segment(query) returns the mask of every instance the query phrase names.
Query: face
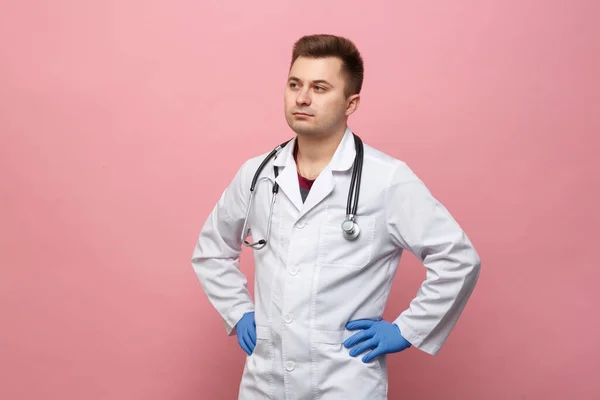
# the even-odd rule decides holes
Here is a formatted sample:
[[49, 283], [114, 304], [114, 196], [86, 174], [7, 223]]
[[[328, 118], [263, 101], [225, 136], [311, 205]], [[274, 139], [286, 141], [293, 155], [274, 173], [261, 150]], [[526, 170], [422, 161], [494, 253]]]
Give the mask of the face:
[[348, 116], [354, 112], [358, 106], [359, 100], [358, 93], [346, 98], [344, 91], [346, 81], [341, 72], [342, 61], [338, 57], [314, 58], [298, 57], [290, 69], [284, 100], [286, 120], [291, 129], [299, 135], [307, 135], [317, 137], [327, 136], [345, 129]]

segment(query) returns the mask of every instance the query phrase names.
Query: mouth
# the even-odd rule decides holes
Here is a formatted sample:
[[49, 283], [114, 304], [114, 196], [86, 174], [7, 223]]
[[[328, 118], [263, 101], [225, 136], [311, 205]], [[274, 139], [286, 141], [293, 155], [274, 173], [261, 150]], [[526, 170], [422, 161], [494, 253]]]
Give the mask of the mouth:
[[299, 112], [295, 112], [294, 114], [293, 112], [293, 115], [303, 117], [312, 117], [312, 115], [304, 113]]

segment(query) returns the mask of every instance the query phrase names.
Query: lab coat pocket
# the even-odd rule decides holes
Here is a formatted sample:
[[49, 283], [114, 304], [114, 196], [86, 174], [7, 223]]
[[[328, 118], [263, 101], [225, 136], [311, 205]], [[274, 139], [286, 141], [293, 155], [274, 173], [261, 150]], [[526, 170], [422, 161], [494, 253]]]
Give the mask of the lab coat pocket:
[[256, 343], [253, 353], [246, 358], [246, 363], [240, 387], [240, 398], [247, 399], [270, 398], [271, 388], [271, 380], [273, 362], [270, 339], [270, 327], [257, 325], [256, 328]]
[[254, 351], [251, 356], [255, 355], [263, 360], [268, 361], [271, 359], [270, 342], [270, 328], [267, 326], [256, 325], [256, 343]]
[[256, 328], [256, 334], [257, 340], [263, 339], [268, 340], [270, 339], [270, 330], [269, 326], [265, 326], [257, 325]]
[[343, 218], [339, 220], [326, 222], [321, 228], [319, 244], [319, 264], [323, 266], [344, 268], [351, 269], [360, 269], [367, 265], [371, 260], [373, 251], [376, 220], [374, 216], [364, 216], [360, 215], [356, 217], [356, 222], [360, 229], [360, 235], [354, 240], [349, 240], [344, 237], [341, 226]]
[[317, 381], [318, 394], [324, 399], [332, 398], [347, 399], [366, 399], [381, 400], [387, 398], [387, 373], [380, 359], [376, 359], [369, 363], [362, 362], [362, 355], [351, 357], [349, 351], [343, 344], [344, 340], [356, 332], [345, 330], [334, 331], [330, 330], [313, 330], [311, 335], [313, 362], [313, 379]]

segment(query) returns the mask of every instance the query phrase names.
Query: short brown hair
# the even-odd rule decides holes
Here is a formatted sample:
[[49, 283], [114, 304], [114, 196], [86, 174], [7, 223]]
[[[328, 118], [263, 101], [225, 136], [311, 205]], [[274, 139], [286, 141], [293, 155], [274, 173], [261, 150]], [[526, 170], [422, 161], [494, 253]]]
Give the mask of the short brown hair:
[[363, 60], [357, 48], [352, 41], [343, 37], [327, 34], [319, 34], [315, 35], [309, 35], [301, 37], [294, 45], [290, 68], [299, 56], [314, 58], [336, 57], [342, 60], [342, 73], [346, 75], [346, 83], [344, 91], [346, 97], [355, 94], [359, 94], [361, 90], [363, 80], [364, 72]]

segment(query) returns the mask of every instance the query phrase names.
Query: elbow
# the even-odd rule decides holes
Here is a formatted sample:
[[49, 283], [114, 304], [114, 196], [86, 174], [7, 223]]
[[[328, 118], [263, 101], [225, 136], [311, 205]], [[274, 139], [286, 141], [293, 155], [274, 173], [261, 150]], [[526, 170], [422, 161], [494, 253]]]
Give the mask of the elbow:
[[471, 266], [469, 274], [473, 284], [475, 284], [479, 278], [481, 266], [481, 260], [479, 256], [475, 250], [473, 248], [470, 264]]
[[477, 252], [473, 248], [473, 262], [474, 270], [475, 270], [479, 272], [481, 265], [481, 260]]

